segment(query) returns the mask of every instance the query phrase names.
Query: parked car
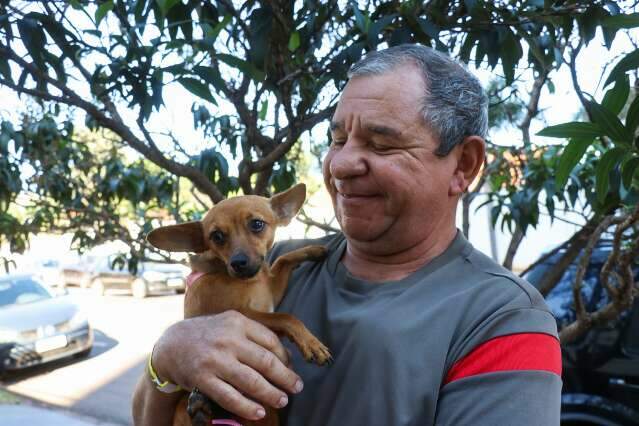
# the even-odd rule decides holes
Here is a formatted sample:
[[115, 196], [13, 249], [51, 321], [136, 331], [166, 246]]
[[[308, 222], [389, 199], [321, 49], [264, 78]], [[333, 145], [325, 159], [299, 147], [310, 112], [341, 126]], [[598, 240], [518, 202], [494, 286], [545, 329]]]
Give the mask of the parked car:
[[93, 343], [93, 332], [86, 316], [79, 307], [67, 295], [59, 295], [32, 275], [7, 275], [0, 278], [0, 372], [20, 369], [68, 357], [83, 357], [90, 353]]
[[79, 286], [82, 288], [86, 288], [90, 287], [93, 276], [93, 272], [99, 259], [94, 256], [83, 256], [76, 262], [64, 265], [61, 268], [61, 273], [64, 284], [64, 286]]
[[185, 290], [185, 279], [191, 270], [184, 265], [147, 262], [140, 263], [136, 275], [132, 275], [127, 268], [121, 269], [112, 266], [112, 258], [108, 257], [98, 261], [90, 277], [90, 286], [96, 293], [101, 295], [110, 289], [129, 290], [135, 298], [143, 298], [154, 293], [173, 290], [182, 294]]
[[[633, 305], [617, 320], [590, 330], [576, 342], [562, 346], [563, 371], [562, 408], [562, 425], [639, 425], [639, 298], [636, 298]], [[600, 281], [600, 272], [611, 251], [611, 247], [599, 246], [594, 250], [584, 278], [582, 294], [588, 311], [594, 311], [610, 302], [608, 296]], [[577, 260], [568, 268], [555, 288], [546, 296], [546, 300], [555, 317], [560, 328], [574, 321], [576, 317], [572, 293], [572, 287], [577, 269]], [[524, 277], [534, 285], [538, 285], [547, 270], [560, 259], [563, 252], [559, 252], [527, 273]], [[635, 281], [639, 280], [639, 266], [634, 266]]]

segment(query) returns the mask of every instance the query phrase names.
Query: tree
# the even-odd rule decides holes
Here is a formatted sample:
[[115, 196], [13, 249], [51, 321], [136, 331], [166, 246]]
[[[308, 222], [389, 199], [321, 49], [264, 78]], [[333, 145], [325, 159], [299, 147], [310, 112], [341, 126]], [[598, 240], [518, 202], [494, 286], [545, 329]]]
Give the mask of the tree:
[[[552, 85], [551, 74], [560, 67], [573, 64], [583, 48], [600, 30], [609, 49], [617, 35], [639, 25], [634, 3], [627, 1], [580, 0], [426, 1], [309, 2], [271, 1], [122, 0], [94, 1], [3, 2], [0, 6], [0, 86], [37, 100], [41, 109], [25, 113], [20, 122], [4, 119], [0, 128], [0, 242], [7, 239], [15, 251], [24, 250], [30, 235], [45, 230], [71, 230], [81, 248], [114, 238], [130, 243], [132, 267], [149, 250], [142, 237], [152, 220], [197, 218], [208, 204], [235, 193], [266, 194], [288, 188], [296, 177], [296, 162], [291, 150], [315, 128], [332, 115], [339, 89], [345, 84], [348, 66], [377, 45], [417, 42], [445, 51], [478, 68], [487, 68], [502, 75], [493, 91], [494, 121], [511, 113], [521, 132], [521, 147], [506, 149], [492, 146], [486, 178], [495, 207], [494, 220], [512, 228], [513, 236], [507, 267], [528, 227], [537, 225], [539, 195], [546, 194], [545, 207], [553, 217], [558, 208], [571, 208], [572, 193], [592, 195], [592, 177], [578, 178], [580, 170], [595, 167], [595, 198], [588, 197], [590, 212], [579, 243], [602, 218], [619, 212], [610, 222], [623, 224], [618, 244], [633, 226], [618, 215], [630, 208], [637, 181], [629, 171], [637, 166], [634, 136], [639, 108], [635, 99], [625, 111], [625, 125], [617, 118], [626, 104], [627, 72], [637, 66], [637, 50], [618, 63], [608, 79], [614, 87], [600, 104], [588, 98], [574, 85], [588, 113], [588, 122], [547, 129], [545, 135], [572, 139], [563, 147], [537, 147], [529, 126], [537, 116], [542, 88]], [[194, 127], [213, 143], [197, 150], [172, 133], [158, 134], [150, 126], [171, 101], [166, 94], [177, 85], [195, 95], [192, 110]], [[86, 127], [103, 135], [104, 152], [74, 124], [84, 115]], [[479, 185], [464, 201], [467, 231], [470, 202], [485, 185]], [[312, 140], [312, 152], [321, 153], [329, 142]], [[523, 90], [519, 81], [529, 75], [535, 82], [530, 90]], [[616, 170], [624, 177], [623, 187], [608, 177]], [[623, 267], [627, 250], [610, 261]]]

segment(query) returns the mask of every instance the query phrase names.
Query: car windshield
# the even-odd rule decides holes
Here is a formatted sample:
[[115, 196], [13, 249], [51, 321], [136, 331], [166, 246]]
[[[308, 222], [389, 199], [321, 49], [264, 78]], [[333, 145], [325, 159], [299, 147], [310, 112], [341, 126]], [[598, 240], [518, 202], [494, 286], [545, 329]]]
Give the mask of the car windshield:
[[19, 278], [0, 279], [0, 308], [7, 307], [13, 305], [20, 305], [46, 299], [52, 298], [52, 294], [47, 289], [37, 282], [30, 278], [26, 277], [21, 277]]

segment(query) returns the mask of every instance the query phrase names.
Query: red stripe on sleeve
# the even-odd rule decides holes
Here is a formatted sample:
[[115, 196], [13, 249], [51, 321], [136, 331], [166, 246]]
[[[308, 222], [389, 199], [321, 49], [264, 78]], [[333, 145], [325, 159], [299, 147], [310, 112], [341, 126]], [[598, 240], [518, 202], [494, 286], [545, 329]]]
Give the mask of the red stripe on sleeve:
[[546, 334], [536, 333], [521, 333], [494, 338], [481, 344], [460, 360], [450, 369], [444, 381], [444, 385], [456, 380], [481, 374], [502, 371], [531, 370], [538, 370], [551, 372], [561, 376], [562, 365], [560, 343], [555, 337]]

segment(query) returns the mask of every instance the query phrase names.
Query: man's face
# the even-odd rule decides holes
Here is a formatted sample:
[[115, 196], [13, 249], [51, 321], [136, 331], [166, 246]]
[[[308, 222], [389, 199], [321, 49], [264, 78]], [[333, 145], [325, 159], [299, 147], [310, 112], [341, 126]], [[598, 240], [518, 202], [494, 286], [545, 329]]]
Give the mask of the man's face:
[[346, 236], [351, 240], [363, 242], [385, 241], [402, 245], [416, 243], [450, 222], [457, 198], [449, 196], [449, 189], [455, 166], [452, 154], [443, 158], [437, 157], [434, 153], [439, 144], [424, 123], [420, 113], [421, 102], [425, 92], [425, 83], [414, 65], [404, 65], [384, 75], [363, 76], [351, 79], [343, 91], [331, 124], [332, 142], [323, 164], [324, 181], [333, 201], [336, 216]]

